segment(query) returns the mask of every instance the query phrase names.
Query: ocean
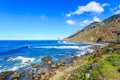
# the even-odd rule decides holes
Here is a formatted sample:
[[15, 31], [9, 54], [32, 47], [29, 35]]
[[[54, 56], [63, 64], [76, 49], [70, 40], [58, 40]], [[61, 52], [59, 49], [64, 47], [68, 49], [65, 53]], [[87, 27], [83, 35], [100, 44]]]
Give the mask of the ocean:
[[[95, 44], [83, 43], [73, 43], [62, 41], [64, 42], [57, 40], [2, 40], [4, 41], [0, 41], [0, 72], [4, 71], [8, 71], [13, 70], [13, 71], [23, 67], [27, 66], [31, 64], [31, 62], [38, 63], [39, 63], [42, 57], [47, 56], [53, 57], [52, 58], [54, 62], [58, 62], [60, 58], [68, 59], [66, 58], [70, 57], [69, 58], [73, 56], [78, 56], [86, 54], [87, 52], [91, 52], [95, 51], [89, 48], [90, 47], [94, 45]], [[66, 62], [67, 64], [67, 59]]]

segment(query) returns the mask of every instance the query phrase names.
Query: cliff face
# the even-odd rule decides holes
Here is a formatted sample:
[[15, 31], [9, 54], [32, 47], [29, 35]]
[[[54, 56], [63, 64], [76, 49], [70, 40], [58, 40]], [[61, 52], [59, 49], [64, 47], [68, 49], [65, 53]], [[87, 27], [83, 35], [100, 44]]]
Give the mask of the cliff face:
[[67, 41], [74, 42], [120, 42], [120, 14], [116, 14], [118, 15], [114, 15], [108, 18], [101, 22], [94, 22], [87, 26], [83, 29], [70, 36], [64, 39]]

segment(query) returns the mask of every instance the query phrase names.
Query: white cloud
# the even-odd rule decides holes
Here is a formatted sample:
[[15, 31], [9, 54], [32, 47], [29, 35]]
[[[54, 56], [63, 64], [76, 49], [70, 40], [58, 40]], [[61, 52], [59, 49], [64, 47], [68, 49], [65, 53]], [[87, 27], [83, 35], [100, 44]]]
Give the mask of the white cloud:
[[120, 4], [118, 7], [120, 8]]
[[101, 20], [96, 16], [94, 16], [93, 21], [96, 22], [101, 22]]
[[80, 23], [80, 26], [84, 26], [93, 22], [94, 21], [88, 20], [84, 20], [84, 21]]
[[77, 10], [66, 15], [66, 16], [71, 17], [71, 15], [77, 15], [75, 14], [79, 15], [82, 14], [86, 12], [90, 12], [99, 13], [99, 14], [103, 12], [104, 12], [104, 7], [110, 5], [107, 3], [101, 4], [94, 1], [91, 2], [84, 6], [78, 6], [78, 9]]
[[101, 21], [96, 15], [95, 17], [94, 15], [93, 20], [85, 20], [81, 22], [80, 21], [80, 26], [85, 26], [93, 22], [101, 22]]
[[118, 7], [113, 7], [115, 8], [110, 8], [110, 12], [111, 10], [112, 12], [118, 9]]
[[120, 14], [120, 10], [116, 10], [118, 11], [114, 12], [114, 14]]
[[118, 7], [110, 8], [110, 11], [116, 13], [118, 10], [119, 12], [120, 6], [120, 5], [116, 6]]
[[110, 4], [106, 3], [105, 3], [101, 5], [103, 6], [101, 7], [110, 6]]
[[70, 12], [69, 14], [66, 14], [66, 17], [71, 17], [71, 16]]
[[71, 20], [67, 20], [66, 23], [70, 25], [75, 25], [75, 21]]

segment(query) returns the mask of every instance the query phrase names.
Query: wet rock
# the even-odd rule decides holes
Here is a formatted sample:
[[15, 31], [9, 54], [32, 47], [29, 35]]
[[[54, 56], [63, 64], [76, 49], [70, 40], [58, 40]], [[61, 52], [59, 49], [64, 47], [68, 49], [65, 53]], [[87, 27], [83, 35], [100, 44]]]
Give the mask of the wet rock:
[[25, 46], [22, 48], [30, 48], [32, 46]]
[[40, 64], [36, 64], [35, 67], [35, 68], [39, 69], [37, 68], [40, 68]]
[[47, 57], [43, 57], [41, 60], [46, 62], [51, 61], [52, 61], [52, 58], [49, 56], [45, 56]]
[[34, 67], [35, 65], [34, 61], [33, 63], [32, 61], [31, 66]]
[[65, 64], [65, 60], [64, 59], [60, 59], [60, 60], [57, 64], [58, 68], [60, 66], [64, 66]]
[[12, 75], [12, 78], [13, 80], [21, 78], [20, 77], [20, 75], [19, 74], [16, 74]]
[[19, 73], [20, 77], [23, 76], [25, 76], [25, 71], [22, 71]]
[[60, 62], [63, 64], [65, 64], [65, 60], [64, 59], [60, 59]]
[[7, 80], [7, 78], [15, 72], [12, 71], [4, 71], [6, 72], [1, 72], [0, 75], [0, 80]]
[[30, 80], [33, 80], [34, 76], [33, 78], [34, 72], [35, 71], [31, 71], [29, 72], [30, 78]]
[[44, 61], [41, 61], [40, 66], [41, 68], [45, 68], [50, 69], [50, 65], [48, 65], [48, 63]]

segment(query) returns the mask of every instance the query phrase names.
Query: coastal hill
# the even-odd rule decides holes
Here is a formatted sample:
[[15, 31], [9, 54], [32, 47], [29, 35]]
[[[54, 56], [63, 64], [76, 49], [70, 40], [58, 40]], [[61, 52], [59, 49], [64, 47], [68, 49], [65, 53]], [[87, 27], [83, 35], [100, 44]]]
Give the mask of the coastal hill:
[[82, 30], [78, 30], [77, 32], [70, 36], [64, 39], [64, 40], [72, 42], [120, 42], [120, 14], [115, 14], [117, 15], [114, 15], [106, 19], [101, 22], [94, 22], [90, 24], [83, 29]]

